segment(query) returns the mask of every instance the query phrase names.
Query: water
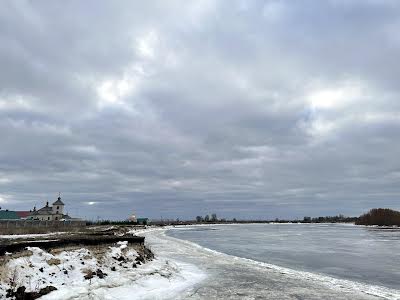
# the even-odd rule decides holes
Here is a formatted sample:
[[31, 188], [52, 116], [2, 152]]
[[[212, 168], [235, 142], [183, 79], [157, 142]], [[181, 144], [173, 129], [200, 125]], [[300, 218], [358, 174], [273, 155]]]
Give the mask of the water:
[[205, 247], [236, 256], [285, 267], [297, 270], [326, 274], [338, 278], [342, 278], [399, 289], [400, 287], [400, 229], [387, 229], [371, 228], [340, 224], [253, 224], [251, 225], [202, 227], [188, 230], [171, 230], [168, 234], [174, 237], [191, 241]]
[[180, 294], [176, 299], [400, 299], [400, 250], [399, 246], [400, 231], [392, 230], [385, 230], [347, 225], [281, 224], [261, 224], [257, 225], [227, 225], [175, 228], [166, 232], [158, 231], [146, 233], [146, 240], [159, 258], [196, 266], [199, 272], [206, 274], [205, 279]]

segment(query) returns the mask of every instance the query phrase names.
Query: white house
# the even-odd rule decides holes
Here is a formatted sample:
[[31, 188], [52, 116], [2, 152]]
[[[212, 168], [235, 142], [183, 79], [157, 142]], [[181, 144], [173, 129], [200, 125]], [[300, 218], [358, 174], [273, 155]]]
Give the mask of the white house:
[[70, 219], [69, 215], [64, 215], [64, 208], [65, 204], [61, 201], [61, 197], [59, 196], [57, 200], [51, 205], [53, 206], [49, 206], [49, 202], [46, 202], [46, 206], [38, 210], [36, 210], [36, 206], [34, 209], [31, 213], [28, 219], [35, 220], [54, 221], [59, 220]]
[[134, 211], [128, 219], [130, 222], [136, 223], [137, 221], [137, 219], [135, 214]]

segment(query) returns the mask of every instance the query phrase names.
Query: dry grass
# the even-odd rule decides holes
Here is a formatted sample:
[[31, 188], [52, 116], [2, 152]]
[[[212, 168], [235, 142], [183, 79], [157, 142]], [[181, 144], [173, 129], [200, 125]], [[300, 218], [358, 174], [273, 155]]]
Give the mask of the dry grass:
[[9, 278], [9, 270], [6, 266], [5, 263], [1, 263], [0, 261], [0, 282], [7, 282]]

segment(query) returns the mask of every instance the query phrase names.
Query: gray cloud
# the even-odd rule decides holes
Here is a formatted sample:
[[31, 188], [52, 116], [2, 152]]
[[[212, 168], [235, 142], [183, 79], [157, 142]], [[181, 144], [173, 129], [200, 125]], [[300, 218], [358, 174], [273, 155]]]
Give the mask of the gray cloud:
[[0, 9], [0, 204], [12, 209], [30, 208], [52, 199], [61, 191], [71, 213], [89, 218], [125, 218], [132, 209], [140, 215], [153, 217], [188, 218], [211, 212], [227, 217], [255, 218], [296, 217], [342, 213], [354, 216], [372, 207], [398, 207], [400, 172], [398, 157], [400, 143], [399, 60], [400, 40], [398, 36], [400, 6], [397, 1], [333, 1], [261, 1], [152, 1], [145, 3], [93, 1], [64, 3], [54, 2], [6, 1]]

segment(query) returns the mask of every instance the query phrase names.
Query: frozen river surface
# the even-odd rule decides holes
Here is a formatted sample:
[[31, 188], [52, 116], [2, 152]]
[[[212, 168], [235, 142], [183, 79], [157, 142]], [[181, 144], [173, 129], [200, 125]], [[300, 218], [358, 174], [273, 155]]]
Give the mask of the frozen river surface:
[[260, 224], [258, 225], [237, 225], [199, 226], [173, 229], [166, 232], [156, 231], [146, 234], [148, 242], [157, 254], [164, 259], [177, 260], [196, 267], [201, 272], [206, 274], [205, 278], [180, 294], [181, 299], [335, 299], [400, 299], [400, 231], [396, 230], [359, 227], [350, 225], [278, 224]]

